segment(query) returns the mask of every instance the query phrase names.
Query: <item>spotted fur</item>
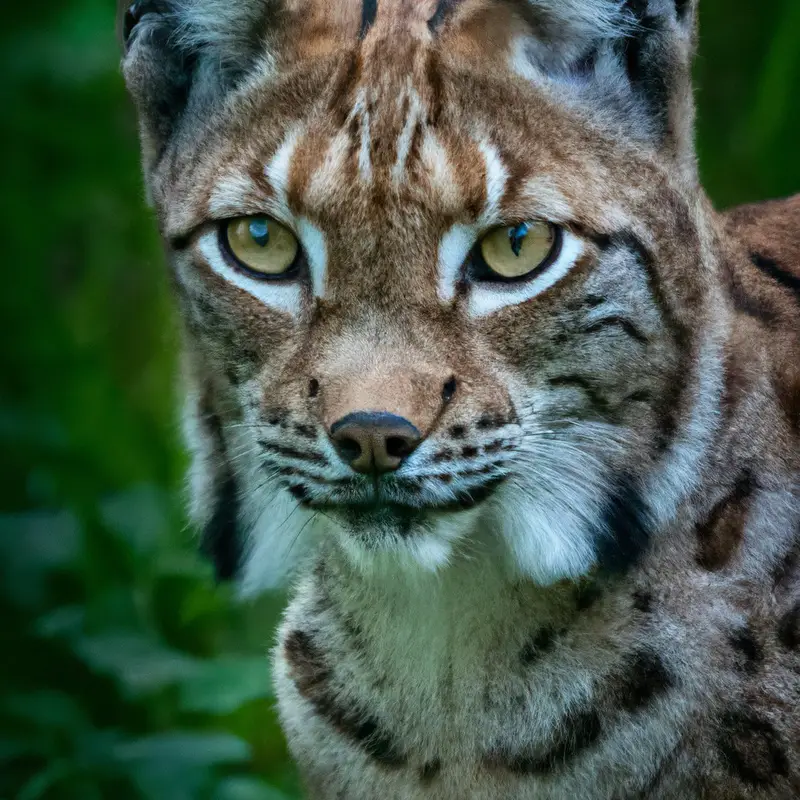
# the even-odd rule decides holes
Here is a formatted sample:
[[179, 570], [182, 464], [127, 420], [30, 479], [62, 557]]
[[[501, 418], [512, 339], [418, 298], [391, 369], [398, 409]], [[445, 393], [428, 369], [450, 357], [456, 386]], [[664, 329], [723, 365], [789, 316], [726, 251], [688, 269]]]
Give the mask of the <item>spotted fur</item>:
[[[274, 650], [275, 680], [285, 732], [312, 798], [423, 800], [689, 798], [787, 800], [800, 792], [800, 198], [717, 213], [696, 179], [690, 73], [696, 6], [688, 0], [144, 0], [121, 12], [125, 77], [140, 113], [145, 177], [167, 249], [184, 326], [191, 511], [220, 574], [251, 593], [293, 576], [292, 596]], [[473, 279], [464, 263], [479, 237], [494, 226], [538, 219], [560, 226], [564, 242], [550, 265], [525, 283], [489, 285]], [[271, 214], [294, 231], [304, 250], [303, 279], [259, 283], [229, 263], [217, 235], [226, 219]], [[403, 416], [424, 440], [390, 477], [357, 476], [339, 456], [329, 435], [336, 420], [365, 409]]]

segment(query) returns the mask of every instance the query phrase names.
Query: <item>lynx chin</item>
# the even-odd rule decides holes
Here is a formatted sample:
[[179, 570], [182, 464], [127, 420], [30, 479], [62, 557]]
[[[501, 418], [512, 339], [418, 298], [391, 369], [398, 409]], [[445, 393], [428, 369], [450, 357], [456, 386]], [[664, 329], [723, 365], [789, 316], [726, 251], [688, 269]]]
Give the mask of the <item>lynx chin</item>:
[[800, 197], [718, 213], [698, 183], [690, 70], [696, 36], [697, 0], [143, 0], [119, 7], [124, 76], [139, 112], [145, 184], [160, 225], [183, 324], [183, 377], [191, 513], [219, 575], [250, 595], [289, 579], [292, 596], [272, 654], [279, 709], [289, 745], [313, 800], [789, 800], [800, 796]]

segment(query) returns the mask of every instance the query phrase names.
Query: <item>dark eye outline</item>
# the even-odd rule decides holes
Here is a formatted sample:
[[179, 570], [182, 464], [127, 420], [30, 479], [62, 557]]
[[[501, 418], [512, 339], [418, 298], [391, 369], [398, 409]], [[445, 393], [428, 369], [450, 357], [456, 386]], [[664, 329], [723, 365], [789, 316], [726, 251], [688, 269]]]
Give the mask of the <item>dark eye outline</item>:
[[[218, 241], [219, 247], [227, 263], [233, 268], [249, 277], [262, 282], [285, 283], [295, 282], [304, 276], [307, 271], [307, 262], [302, 244], [297, 236], [292, 232], [298, 243], [298, 249], [294, 260], [284, 272], [275, 275], [259, 272], [249, 267], [234, 255], [228, 239], [228, 229], [230, 225], [242, 219], [242, 216], [221, 221], [218, 225]], [[243, 218], [263, 218], [288, 228], [275, 218], [265, 214], [252, 214]]]
[[542, 273], [557, 261], [563, 250], [564, 236], [563, 228], [553, 223], [547, 223], [554, 234], [553, 244], [546, 258], [529, 272], [517, 277], [505, 277], [494, 271], [485, 260], [482, 253], [481, 244], [484, 238], [499, 228], [506, 228], [526, 223], [510, 223], [490, 230], [483, 234], [473, 248], [467, 260], [466, 277], [472, 282], [503, 284], [514, 284], [523, 283], [533, 279]]

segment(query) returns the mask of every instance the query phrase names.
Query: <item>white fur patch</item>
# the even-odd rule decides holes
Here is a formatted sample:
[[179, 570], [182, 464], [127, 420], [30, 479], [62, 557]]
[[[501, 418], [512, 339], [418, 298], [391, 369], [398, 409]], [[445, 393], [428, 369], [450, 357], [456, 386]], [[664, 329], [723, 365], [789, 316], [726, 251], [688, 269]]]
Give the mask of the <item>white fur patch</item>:
[[485, 228], [499, 224], [501, 220], [500, 213], [500, 206], [505, 190], [508, 177], [508, 172], [503, 163], [497, 148], [487, 140], [480, 140], [477, 145], [484, 159], [486, 182], [486, 202], [482, 213], [478, 221], [478, 227]]
[[438, 263], [439, 269], [438, 296], [442, 302], [450, 302], [454, 299], [461, 268], [475, 241], [478, 228], [457, 223], [450, 228], [442, 237], [439, 247]]
[[223, 176], [216, 182], [209, 199], [208, 210], [211, 217], [215, 219], [223, 219], [235, 217], [241, 215], [243, 206], [252, 203], [252, 198], [258, 194], [258, 190], [252, 179], [248, 176], [238, 172]]
[[280, 216], [286, 219], [291, 219], [291, 212], [288, 206], [287, 194], [289, 185], [289, 179], [292, 159], [301, 133], [298, 129], [292, 129], [284, 139], [265, 168], [265, 175], [275, 193], [275, 202]]
[[554, 223], [566, 223], [574, 219], [574, 211], [566, 198], [551, 177], [542, 175], [526, 181], [520, 193], [520, 203], [524, 205], [527, 214], [534, 218], [542, 218]]
[[371, 141], [370, 119], [366, 89], [361, 89], [358, 93], [356, 101], [347, 121], [358, 119], [360, 132], [360, 141], [358, 157], [359, 174], [364, 183], [370, 184], [372, 180]]
[[324, 297], [327, 266], [327, 249], [325, 235], [318, 227], [305, 217], [299, 217], [296, 221], [297, 232], [307, 258], [311, 280], [312, 292], [315, 299]]
[[426, 130], [423, 136], [420, 151], [421, 160], [431, 187], [438, 193], [446, 208], [455, 210], [461, 201], [461, 194], [452, 171], [447, 152], [437, 137], [432, 131]]

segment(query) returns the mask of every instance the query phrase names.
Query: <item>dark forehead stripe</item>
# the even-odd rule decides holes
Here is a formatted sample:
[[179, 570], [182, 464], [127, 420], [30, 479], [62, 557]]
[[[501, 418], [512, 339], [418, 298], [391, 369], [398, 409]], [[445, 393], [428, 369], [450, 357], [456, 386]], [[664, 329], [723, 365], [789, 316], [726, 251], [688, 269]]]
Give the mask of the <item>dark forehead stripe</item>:
[[309, 633], [297, 629], [288, 634], [283, 645], [285, 658], [291, 670], [290, 675], [300, 693], [312, 706], [316, 714], [340, 734], [362, 748], [365, 753], [377, 762], [386, 767], [398, 767], [406, 764], [406, 757], [387, 732], [382, 730], [380, 723], [355, 704], [347, 701], [333, 687], [333, 672], [325, 655]]
[[363, 0], [362, 7], [362, 17], [359, 38], [363, 39], [374, 23], [377, 12], [377, 0]]
[[435, 11], [433, 15], [428, 21], [428, 26], [432, 33], [436, 33], [445, 23], [450, 15], [457, 8], [458, 0], [439, 0]]

